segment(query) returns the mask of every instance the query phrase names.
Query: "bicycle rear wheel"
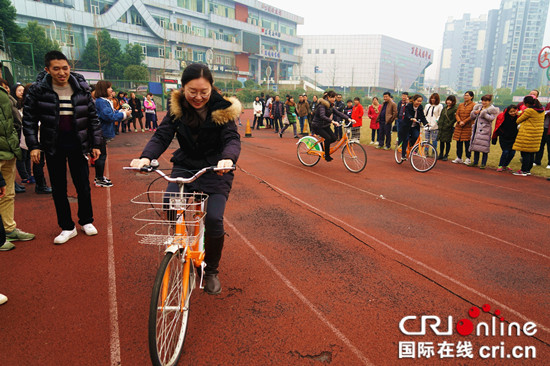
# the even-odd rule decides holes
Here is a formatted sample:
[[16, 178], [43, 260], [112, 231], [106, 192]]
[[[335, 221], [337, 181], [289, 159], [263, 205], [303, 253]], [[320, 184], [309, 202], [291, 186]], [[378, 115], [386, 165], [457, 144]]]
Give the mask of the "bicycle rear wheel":
[[400, 164], [403, 162], [402, 157], [402, 143], [400, 143], [396, 145], [395, 151], [395, 155], [394, 155], [396, 163], [399, 164]]
[[426, 172], [432, 169], [436, 165], [437, 159], [437, 152], [433, 145], [427, 142], [423, 142], [420, 144], [414, 146], [410, 153], [410, 161], [412, 166], [416, 171], [421, 172]]
[[[178, 250], [174, 253], [167, 252], [161, 263], [157, 273], [153, 288], [148, 322], [150, 358], [154, 366], [169, 366], [176, 365], [182, 353], [189, 317], [189, 298], [195, 284], [195, 272], [193, 266], [183, 262], [182, 251]], [[183, 312], [181, 307], [182, 301], [182, 293], [185, 279], [188, 283]], [[184, 279], [185, 265], [189, 268], [188, 277]]]
[[367, 163], [367, 155], [365, 150], [362, 145], [356, 142], [349, 142], [348, 145], [343, 147], [342, 154], [342, 159], [345, 166], [348, 170], [352, 172], [357, 173], [361, 172], [365, 167]]
[[316, 165], [320, 159], [320, 155], [313, 151], [310, 151], [310, 146], [313, 146], [316, 141], [312, 143], [313, 142], [307, 141], [299, 141], [297, 148], [297, 156], [300, 162], [304, 165], [310, 167]]

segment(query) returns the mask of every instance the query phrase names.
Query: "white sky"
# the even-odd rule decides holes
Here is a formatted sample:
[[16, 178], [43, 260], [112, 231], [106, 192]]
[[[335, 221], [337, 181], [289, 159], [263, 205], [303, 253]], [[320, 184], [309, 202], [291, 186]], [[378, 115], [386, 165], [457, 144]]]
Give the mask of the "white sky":
[[[434, 64], [427, 69], [427, 76], [435, 78], [440, 57], [445, 24], [449, 16], [459, 20], [463, 14], [470, 13], [474, 19], [482, 14], [487, 14], [490, 9], [499, 9], [501, 0], [460, 0], [456, 1], [442, 0], [394, 0], [390, 2], [366, 0], [361, 1], [343, 0], [330, 1], [310, 0], [262, 0], [266, 3], [304, 18], [304, 25], [298, 25], [298, 35], [351, 34], [382, 34], [433, 49], [435, 53]], [[544, 45], [550, 45], [550, 17], [549, 15], [544, 35], [545, 39]]]

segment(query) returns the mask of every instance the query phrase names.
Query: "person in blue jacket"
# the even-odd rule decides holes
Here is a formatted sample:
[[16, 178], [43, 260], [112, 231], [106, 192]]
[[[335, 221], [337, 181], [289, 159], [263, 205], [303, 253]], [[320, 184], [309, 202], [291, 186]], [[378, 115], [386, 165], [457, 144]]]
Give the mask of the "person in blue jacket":
[[115, 137], [115, 130], [114, 121], [122, 121], [130, 116], [132, 112], [123, 110], [117, 111], [114, 108], [112, 103], [108, 98], [112, 92], [112, 85], [110, 81], [102, 80], [96, 84], [95, 88], [96, 108], [101, 127], [103, 137], [100, 147], [101, 154], [95, 162], [95, 169], [96, 175], [94, 182], [96, 187], [113, 187], [111, 180], [104, 176], [105, 163], [107, 154], [106, 147], [107, 142]]

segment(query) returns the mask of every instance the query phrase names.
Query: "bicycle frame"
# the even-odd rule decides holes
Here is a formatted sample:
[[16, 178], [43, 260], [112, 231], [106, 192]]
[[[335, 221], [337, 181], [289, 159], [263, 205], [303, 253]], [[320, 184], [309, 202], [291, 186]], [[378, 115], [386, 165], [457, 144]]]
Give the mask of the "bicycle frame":
[[[179, 204], [176, 210], [176, 218], [174, 239], [166, 249], [165, 252], [176, 253], [179, 249], [184, 251], [182, 257], [184, 261], [182, 282], [182, 299], [180, 309], [180, 313], [186, 310], [185, 305], [187, 298], [189, 287], [195, 285], [189, 283], [189, 279], [191, 268], [191, 262], [196, 267], [204, 267], [204, 261], [205, 253], [201, 243], [204, 237], [204, 229], [199, 219], [203, 218], [206, 214], [206, 199], [201, 200], [197, 203], [192, 196], [193, 202], [185, 202], [183, 205]], [[205, 168], [196, 173], [193, 177], [189, 178], [178, 177], [174, 178], [169, 177], [163, 172], [156, 169], [159, 163], [153, 160], [151, 166], [140, 168], [123, 168], [130, 170], [138, 170], [144, 172], [156, 172], [167, 181], [177, 183], [179, 186], [180, 193], [183, 197], [184, 191], [184, 184], [189, 183], [193, 181], [206, 172], [210, 171], [225, 170], [219, 168], [211, 167]], [[161, 307], [164, 309], [165, 302], [168, 295], [168, 288], [171, 268], [168, 266], [163, 278], [162, 285]], [[185, 211], [192, 207], [199, 208], [200, 210], [196, 209], [192, 224], [185, 222]], [[194, 236], [194, 241], [189, 244], [185, 239], [190, 235]], [[204, 271], [202, 271], [199, 288], [203, 288], [203, 277]], [[190, 229], [191, 233], [188, 232], [188, 225], [191, 225]], [[234, 166], [231, 170], [235, 170]]]
[[[346, 147], [351, 155], [354, 155], [352, 151], [349, 148], [349, 139], [346, 132], [344, 133], [341, 139], [337, 141], [335, 145], [332, 146], [330, 150], [330, 154], [332, 154], [339, 150], [342, 146], [346, 145]], [[323, 149], [316, 150], [316, 146], [320, 146], [321, 143], [325, 141], [325, 139], [317, 135], [313, 136], [318, 140], [314, 145], [309, 148], [308, 154], [313, 155], [318, 155], [324, 158], [325, 153]]]
[[[420, 131], [420, 133], [415, 143], [411, 146], [409, 141], [407, 141], [407, 148], [406, 155], [408, 159], [410, 156], [410, 152], [415, 146], [419, 145], [424, 141], [422, 138], [422, 131]], [[424, 153], [421, 148], [419, 151], [420, 156], [423, 156]]]

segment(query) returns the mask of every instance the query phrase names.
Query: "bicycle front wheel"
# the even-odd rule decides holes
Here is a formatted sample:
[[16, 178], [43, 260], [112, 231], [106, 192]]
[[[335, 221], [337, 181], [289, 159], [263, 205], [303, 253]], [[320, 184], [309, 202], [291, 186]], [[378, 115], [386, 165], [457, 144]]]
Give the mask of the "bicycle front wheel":
[[304, 165], [310, 167], [316, 165], [320, 159], [320, 155], [315, 152], [316, 150], [310, 151], [310, 147], [305, 141], [299, 141], [297, 148], [297, 156], [300, 162]]
[[416, 171], [421, 172], [426, 172], [432, 169], [436, 165], [437, 159], [437, 152], [433, 145], [427, 142], [423, 142], [420, 144], [414, 146], [410, 153], [410, 161], [412, 166]]
[[403, 162], [402, 157], [402, 148], [403, 144], [401, 143], [396, 144], [396, 145], [394, 157], [397, 164], [401, 164]]
[[342, 159], [345, 166], [348, 170], [352, 172], [357, 173], [361, 172], [365, 167], [367, 163], [367, 155], [365, 150], [362, 145], [356, 142], [349, 142], [348, 145], [343, 147], [342, 154]]
[[[185, 263], [182, 257], [182, 251], [178, 250], [174, 253], [167, 253], [162, 261], [158, 270], [153, 288], [149, 316], [149, 348], [152, 364], [156, 366], [167, 366], [176, 365], [182, 353], [189, 317], [189, 298], [195, 283], [195, 272], [189, 262]], [[187, 288], [184, 305], [182, 310], [183, 288]], [[187, 277], [183, 274], [188, 271]]]

